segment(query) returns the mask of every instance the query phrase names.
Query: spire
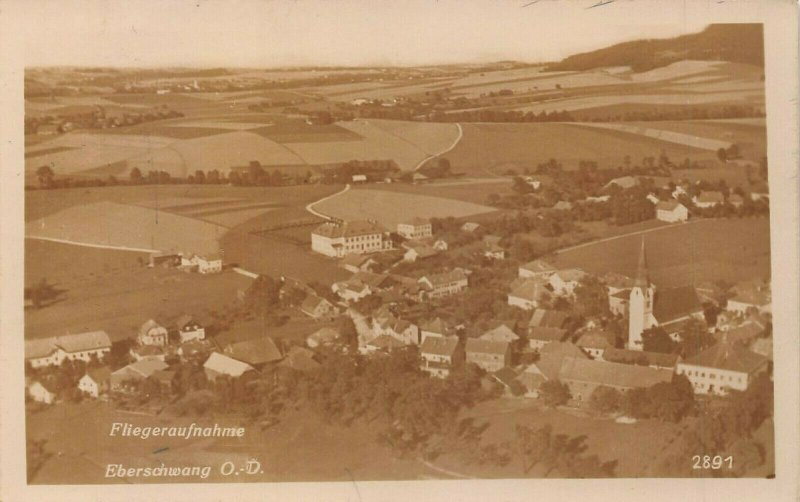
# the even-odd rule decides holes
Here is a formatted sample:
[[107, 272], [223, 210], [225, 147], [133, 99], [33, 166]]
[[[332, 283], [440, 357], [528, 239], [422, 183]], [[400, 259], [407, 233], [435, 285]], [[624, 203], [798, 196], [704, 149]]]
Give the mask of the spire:
[[636, 277], [635, 282], [635, 287], [647, 288], [649, 285], [649, 279], [647, 271], [646, 254], [644, 237], [642, 237]]

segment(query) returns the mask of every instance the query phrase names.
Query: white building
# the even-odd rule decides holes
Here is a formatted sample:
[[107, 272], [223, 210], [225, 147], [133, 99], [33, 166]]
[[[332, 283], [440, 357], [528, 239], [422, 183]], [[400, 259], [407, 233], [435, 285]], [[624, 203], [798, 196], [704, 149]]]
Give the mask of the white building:
[[563, 270], [559, 270], [549, 276], [549, 283], [554, 293], [561, 296], [572, 296], [575, 289], [583, 278], [588, 274], [580, 269], [565, 269]]
[[532, 310], [537, 308], [542, 298], [549, 295], [549, 293], [546, 288], [546, 283], [542, 278], [534, 277], [535, 278], [516, 279], [512, 285], [512, 289], [508, 296], [507, 303], [511, 306], [515, 306], [524, 310]]
[[404, 221], [397, 224], [397, 233], [407, 239], [422, 239], [432, 237], [432, 225], [430, 220], [424, 218], [416, 217]]
[[715, 345], [685, 360], [678, 363], [676, 372], [685, 376], [691, 381], [695, 394], [707, 394], [724, 395], [730, 390], [745, 391], [756, 376], [768, 370], [768, 359], [727, 340], [724, 335], [722, 340]]
[[28, 394], [32, 400], [46, 404], [51, 404], [55, 401], [56, 397], [54, 390], [50, 389], [50, 386], [45, 384], [40, 381], [36, 381], [27, 387]]
[[328, 256], [340, 258], [352, 254], [362, 254], [376, 252], [393, 248], [388, 230], [373, 220], [370, 221], [327, 222], [316, 228], [312, 233], [312, 251]]
[[193, 340], [205, 340], [205, 331], [204, 327], [190, 316], [188, 315], [183, 315], [176, 320], [175, 325], [179, 335], [181, 344]]
[[143, 324], [140, 328], [137, 336], [137, 340], [140, 345], [153, 345], [162, 347], [168, 345], [168, 330], [152, 319], [150, 319]]
[[547, 278], [558, 270], [557, 269], [545, 261], [540, 259], [538, 259], [522, 265], [518, 269], [518, 277], [523, 278], [531, 278], [536, 277]]
[[77, 360], [88, 362], [94, 357], [100, 360], [111, 350], [111, 342], [109, 336], [103, 331], [96, 331], [34, 340], [26, 340], [25, 345], [25, 360], [30, 363], [32, 368], [59, 365], [66, 360]]
[[724, 197], [722, 193], [717, 191], [702, 191], [699, 195], [695, 196], [692, 200], [695, 205], [700, 208], [708, 208], [716, 206], [724, 203]]
[[420, 347], [420, 353], [422, 360], [421, 369], [436, 377], [443, 378], [447, 377], [452, 369], [463, 363], [465, 356], [463, 347], [457, 336], [447, 336], [445, 337], [429, 337], [424, 340]]
[[658, 220], [672, 223], [686, 221], [688, 220], [688, 209], [682, 204], [676, 201], [664, 201], [656, 203], [656, 217]]
[[86, 374], [78, 381], [78, 389], [84, 393], [92, 397], [97, 398], [102, 394], [108, 391], [110, 387], [110, 380], [111, 372], [109, 368], [105, 367], [89, 369]]
[[196, 267], [197, 272], [203, 274], [218, 273], [222, 271], [222, 258], [220, 254], [198, 255], [194, 254], [189, 260], [182, 259], [182, 265], [193, 267]]
[[468, 288], [468, 279], [466, 275], [458, 269], [452, 271], [424, 276], [417, 281], [425, 288], [427, 295], [432, 298], [443, 297], [459, 293]]

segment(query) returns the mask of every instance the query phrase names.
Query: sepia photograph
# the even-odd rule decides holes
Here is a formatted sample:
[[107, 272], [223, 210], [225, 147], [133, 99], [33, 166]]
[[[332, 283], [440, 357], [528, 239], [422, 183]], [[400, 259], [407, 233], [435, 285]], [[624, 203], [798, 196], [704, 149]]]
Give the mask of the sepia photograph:
[[58, 18], [54, 1], [29, 5], [50, 36], [26, 41], [19, 108], [25, 160], [18, 170], [21, 208], [21, 326], [2, 330], [20, 340], [16, 381], [26, 451], [14, 453], [28, 485], [110, 485], [626, 478], [776, 478], [776, 373], [773, 331], [795, 337], [781, 344], [797, 355], [797, 329], [773, 323], [773, 274], [796, 276], [796, 267], [775, 272], [776, 239], [773, 168], [797, 177], [797, 164], [775, 166], [766, 141], [787, 125], [770, 121], [767, 104], [770, 79], [764, 49], [769, 24], [703, 16], [634, 17], [613, 1], [520, 2], [409, 2], [164, 2], [160, 15], [152, 3], [83, 2], [69, 24]]

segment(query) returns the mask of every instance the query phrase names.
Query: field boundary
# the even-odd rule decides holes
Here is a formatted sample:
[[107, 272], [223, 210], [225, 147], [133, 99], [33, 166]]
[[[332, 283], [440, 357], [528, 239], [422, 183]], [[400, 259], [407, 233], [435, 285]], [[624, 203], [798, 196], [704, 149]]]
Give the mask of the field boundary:
[[121, 246], [104, 245], [100, 244], [94, 244], [55, 238], [38, 236], [25, 236], [25, 239], [48, 241], [85, 247], [114, 250], [147, 253], [157, 253], [161, 250], [140, 248], [136, 248]]
[[451, 151], [456, 147], [463, 137], [463, 130], [460, 123], [456, 123], [458, 134], [456, 138], [452, 144], [447, 148], [437, 153], [430, 155], [421, 161], [414, 167], [413, 171], [417, 171], [426, 163], [430, 160], [434, 158], [445, 154]]
[[687, 225], [703, 221], [711, 220], [713, 218], [700, 218], [687, 221], [665, 225], [653, 228], [640, 230], [632, 232], [613, 236], [590, 241], [554, 251], [553, 254], [557, 255], [561, 253], [610, 241], [635, 235], [643, 234], [662, 230], [678, 226]]

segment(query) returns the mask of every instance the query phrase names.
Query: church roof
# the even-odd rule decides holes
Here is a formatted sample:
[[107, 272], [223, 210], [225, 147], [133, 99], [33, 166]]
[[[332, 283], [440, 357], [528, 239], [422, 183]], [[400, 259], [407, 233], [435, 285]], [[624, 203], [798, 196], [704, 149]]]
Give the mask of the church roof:
[[650, 284], [647, 269], [646, 253], [645, 244], [644, 238], [642, 238], [640, 252], [639, 256], [637, 269], [637, 273], [634, 284], [636, 287], [640, 287], [645, 288]]

